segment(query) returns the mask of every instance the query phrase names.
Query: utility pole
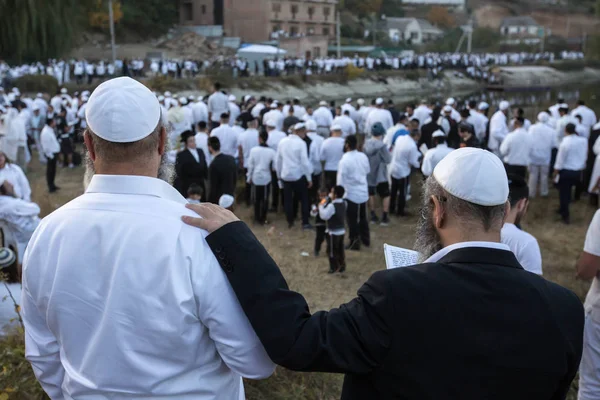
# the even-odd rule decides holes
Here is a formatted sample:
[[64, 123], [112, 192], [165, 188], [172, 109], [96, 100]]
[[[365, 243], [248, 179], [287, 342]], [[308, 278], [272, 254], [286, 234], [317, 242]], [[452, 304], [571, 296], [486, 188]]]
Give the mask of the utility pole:
[[112, 62], [115, 66], [116, 58], [115, 35], [114, 28], [114, 17], [113, 13], [112, 0], [108, 0], [109, 16], [110, 33], [111, 37]]
[[341, 60], [341, 21], [340, 12], [338, 9], [337, 14], [336, 34], [337, 44], [337, 58]]
[[469, 53], [470, 54], [472, 50], [472, 43], [473, 25], [473, 19], [471, 19], [469, 23], [468, 34], [467, 49], [467, 53]]
[[373, 13], [372, 18], [372, 30], [373, 46], [375, 49], [376, 45], [376, 13]]

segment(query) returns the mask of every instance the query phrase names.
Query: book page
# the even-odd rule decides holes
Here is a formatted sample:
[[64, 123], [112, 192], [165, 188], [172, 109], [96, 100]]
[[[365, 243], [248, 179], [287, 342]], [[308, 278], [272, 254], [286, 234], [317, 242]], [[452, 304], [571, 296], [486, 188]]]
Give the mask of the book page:
[[390, 269], [415, 265], [418, 264], [419, 254], [418, 252], [393, 246], [384, 243], [384, 252], [386, 263], [387, 269]]

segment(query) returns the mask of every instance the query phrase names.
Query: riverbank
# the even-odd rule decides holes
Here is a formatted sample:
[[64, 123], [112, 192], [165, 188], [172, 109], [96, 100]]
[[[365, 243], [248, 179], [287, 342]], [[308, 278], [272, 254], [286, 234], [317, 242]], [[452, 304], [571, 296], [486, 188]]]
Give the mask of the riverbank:
[[500, 76], [505, 86], [520, 87], [533, 87], [537, 86], [550, 87], [564, 86], [571, 84], [587, 84], [600, 81], [600, 69], [586, 67], [580, 70], [562, 71], [556, 68], [545, 66], [515, 66], [513, 67], [504, 67], [500, 68]]

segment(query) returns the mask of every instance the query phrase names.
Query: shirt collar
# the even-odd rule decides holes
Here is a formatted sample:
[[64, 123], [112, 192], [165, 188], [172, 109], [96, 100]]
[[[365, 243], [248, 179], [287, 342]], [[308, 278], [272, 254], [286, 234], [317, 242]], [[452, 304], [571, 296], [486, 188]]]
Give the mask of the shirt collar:
[[510, 251], [510, 248], [506, 245], [501, 243], [491, 242], [469, 241], [471, 242], [466, 242], [458, 243], [448, 246], [437, 252], [426, 260], [425, 263], [435, 263], [451, 252], [455, 250], [472, 247], [493, 249]]
[[157, 178], [127, 175], [106, 175], [96, 174], [93, 177], [85, 193], [98, 193], [121, 194], [137, 195], [157, 197], [183, 204], [187, 203], [186, 199], [179, 194], [179, 192], [166, 182]]

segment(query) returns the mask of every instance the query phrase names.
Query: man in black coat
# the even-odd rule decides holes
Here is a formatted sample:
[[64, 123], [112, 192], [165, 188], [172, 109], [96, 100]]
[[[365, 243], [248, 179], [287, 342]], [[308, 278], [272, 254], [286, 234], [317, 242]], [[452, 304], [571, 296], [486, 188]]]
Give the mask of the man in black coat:
[[426, 184], [415, 248], [429, 260], [422, 264], [376, 272], [359, 290], [357, 298], [332, 310], [311, 314], [303, 296], [290, 290], [278, 267], [246, 226], [231, 214], [213, 206], [190, 206], [206, 219], [183, 218], [185, 222], [212, 232], [207, 239], [252, 325], [270, 357], [275, 363], [294, 370], [346, 373], [341, 399], [480, 399], [543, 400], [564, 399], [578, 368], [581, 356], [584, 314], [581, 302], [572, 292], [523, 269], [507, 246], [500, 243], [500, 233], [508, 208], [508, 182], [502, 162], [493, 154], [480, 149], [467, 148], [453, 151], [440, 162]]
[[421, 137], [417, 145], [419, 149], [425, 143], [429, 150], [434, 147], [433, 143], [432, 134], [438, 130], [442, 130], [442, 126], [439, 126], [437, 122], [440, 116], [441, 109], [438, 107], [434, 108], [432, 113], [431, 120], [423, 125], [421, 129]]
[[185, 149], [177, 154], [175, 167], [176, 171], [175, 188], [185, 197], [187, 197], [188, 188], [194, 183], [200, 185], [205, 192], [205, 183], [208, 173], [208, 169], [205, 157], [203, 152], [197, 150], [194, 135], [192, 131], [186, 131], [181, 134], [181, 141], [185, 144]]
[[208, 198], [209, 203], [219, 204], [219, 199], [224, 193], [235, 197], [235, 192], [237, 177], [237, 166], [235, 160], [232, 156], [220, 153], [220, 142], [218, 138], [214, 137], [209, 137], [208, 142], [209, 151], [213, 159], [209, 167], [209, 182], [210, 188]]

